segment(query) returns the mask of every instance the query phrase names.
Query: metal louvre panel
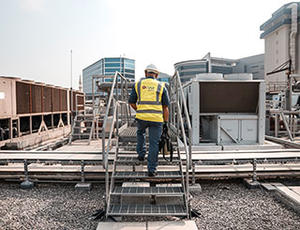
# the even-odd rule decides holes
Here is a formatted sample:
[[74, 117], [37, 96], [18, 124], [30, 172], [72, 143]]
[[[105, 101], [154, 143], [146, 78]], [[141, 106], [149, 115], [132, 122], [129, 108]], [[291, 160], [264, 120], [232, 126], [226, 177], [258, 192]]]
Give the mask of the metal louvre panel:
[[62, 98], [61, 109], [62, 111], [66, 111], [68, 110], [67, 105], [67, 90], [62, 89], [61, 92], [61, 100]]
[[60, 90], [57, 88], [53, 88], [52, 91], [53, 89], [52, 94], [52, 100], [53, 112], [57, 112], [60, 111]]
[[31, 86], [32, 104], [32, 113], [39, 113], [43, 112], [42, 109], [42, 86], [38, 85], [36, 85], [32, 84]]
[[30, 104], [30, 99], [31, 85], [26, 83], [20, 82], [16, 82], [16, 92], [17, 110], [17, 114], [27, 114], [31, 113]]
[[255, 82], [247, 82], [247, 85], [243, 82], [201, 82], [199, 88], [200, 86], [200, 109], [201, 113], [224, 113], [228, 112], [239, 113], [255, 113], [258, 105], [258, 99], [259, 83]]
[[52, 112], [52, 87], [48, 87], [47, 86], [43, 87], [43, 109], [44, 111], [42, 112]]

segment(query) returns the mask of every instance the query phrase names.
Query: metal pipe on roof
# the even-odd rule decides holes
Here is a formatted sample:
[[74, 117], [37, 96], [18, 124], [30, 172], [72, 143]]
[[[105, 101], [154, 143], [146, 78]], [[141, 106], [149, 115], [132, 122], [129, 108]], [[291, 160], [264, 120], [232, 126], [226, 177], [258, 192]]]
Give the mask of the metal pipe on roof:
[[298, 24], [298, 20], [297, 22], [298, 16], [298, 5], [297, 3], [293, 3], [287, 7], [291, 9], [291, 25], [290, 40], [289, 45], [290, 43], [290, 50], [289, 54], [291, 61], [291, 70], [293, 74], [296, 70], [296, 42], [298, 29], [297, 31]]

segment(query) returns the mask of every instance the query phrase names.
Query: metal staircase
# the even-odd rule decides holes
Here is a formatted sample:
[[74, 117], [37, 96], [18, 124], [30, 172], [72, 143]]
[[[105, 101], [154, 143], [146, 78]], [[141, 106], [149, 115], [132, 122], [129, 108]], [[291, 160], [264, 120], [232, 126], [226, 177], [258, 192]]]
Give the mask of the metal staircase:
[[[118, 121], [115, 126], [111, 125], [110, 131], [108, 135], [109, 139], [105, 139], [106, 133], [102, 130], [103, 166], [106, 170], [106, 217], [127, 216], [165, 216], [190, 217], [189, 192], [189, 183], [190, 149], [187, 145], [188, 139], [185, 133], [180, 104], [178, 100], [179, 96], [177, 94], [175, 103], [171, 102], [172, 110], [178, 114], [175, 124], [171, 124], [172, 140], [174, 144], [174, 154], [172, 163], [164, 159], [160, 154], [158, 158], [158, 164], [157, 175], [149, 178], [147, 170], [147, 155], [144, 161], [138, 161], [135, 149], [136, 145], [136, 129], [133, 121], [118, 111], [128, 111], [129, 107], [127, 103], [128, 96], [124, 96], [129, 90], [124, 88], [126, 80], [121, 74], [116, 73], [112, 85], [110, 96], [108, 101], [103, 125], [105, 126], [108, 118], [108, 114], [112, 106], [113, 109], [113, 120]], [[183, 141], [185, 154], [185, 163], [187, 167], [183, 171], [183, 163], [178, 143], [181, 142], [180, 137]], [[114, 149], [114, 157], [112, 163], [112, 174], [110, 175], [108, 169], [109, 165], [108, 154]], [[116, 139], [115, 145], [112, 149], [110, 144], [113, 132], [115, 133]], [[173, 78], [178, 83], [178, 77], [176, 73]], [[180, 81], [175, 87], [181, 86]]]
[[[115, 158], [113, 165], [113, 169], [110, 186], [107, 212], [106, 216], [180, 216], [187, 217], [189, 216], [186, 189], [182, 164], [180, 157], [179, 151], [176, 151], [176, 156], [173, 162], [167, 161], [160, 156], [159, 157], [159, 166], [171, 166], [171, 168], [167, 170], [158, 170], [156, 177], [149, 177], [146, 169], [147, 158], [142, 162], [138, 161], [136, 151], [130, 151], [122, 152], [123, 147], [119, 145], [119, 151], [116, 151]], [[135, 186], [140, 182], [149, 182], [150, 186], [142, 187]], [[132, 182], [131, 187], [126, 187], [122, 186], [122, 182]], [[132, 202], [126, 202], [121, 199], [126, 196], [132, 198]], [[134, 200], [140, 198], [146, 198], [143, 203], [135, 203]], [[163, 197], [164, 202], [156, 200], [157, 197]], [[118, 142], [122, 145], [124, 143]], [[164, 182], [168, 184], [162, 184]]]
[[80, 114], [76, 115], [73, 122], [71, 134], [69, 138], [69, 144], [71, 144], [73, 140], [82, 140], [87, 141], [87, 144], [90, 144], [91, 139], [95, 137], [97, 135], [95, 127], [98, 119], [92, 114]]

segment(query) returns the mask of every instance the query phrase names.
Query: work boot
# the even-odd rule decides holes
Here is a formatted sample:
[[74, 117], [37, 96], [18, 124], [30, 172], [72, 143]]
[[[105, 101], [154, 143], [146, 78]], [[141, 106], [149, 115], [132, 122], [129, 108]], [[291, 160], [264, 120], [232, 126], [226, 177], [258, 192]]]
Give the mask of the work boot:
[[148, 172], [148, 176], [151, 177], [155, 177], [157, 175], [157, 171], [152, 171], [154, 172]]
[[142, 161], [141, 162], [145, 160], [145, 157], [139, 156], [137, 157], [138, 161]]

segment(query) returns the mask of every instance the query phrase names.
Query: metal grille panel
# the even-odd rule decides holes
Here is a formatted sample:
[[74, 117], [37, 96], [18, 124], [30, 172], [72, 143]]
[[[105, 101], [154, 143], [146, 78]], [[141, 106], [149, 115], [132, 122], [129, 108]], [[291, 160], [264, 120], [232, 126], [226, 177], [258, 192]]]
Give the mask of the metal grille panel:
[[[149, 178], [148, 173], [149, 172], [126, 172], [123, 171], [119, 172], [115, 172], [114, 177], [115, 178]], [[157, 175], [154, 177], [150, 177], [153, 178], [167, 178], [165, 179], [172, 178], [181, 178], [181, 176], [180, 171], [158, 171]]]
[[[119, 164], [128, 164], [130, 163], [138, 165], [141, 164], [147, 164], [147, 159], [146, 157], [144, 161], [139, 161], [137, 160], [137, 156], [120, 156], [122, 157], [118, 157], [116, 162]], [[159, 156], [158, 163], [160, 165], [174, 165], [179, 163], [180, 162], [178, 157], [173, 157], [173, 161], [171, 162], [167, 161], [161, 156]]]
[[182, 187], [122, 187], [118, 186], [114, 188], [113, 194], [116, 195], [140, 195], [138, 196], [145, 195], [166, 195], [170, 196], [175, 195], [184, 195]]
[[108, 212], [109, 215], [113, 215], [120, 216], [124, 215], [129, 216], [129, 215], [140, 216], [157, 216], [161, 215], [168, 216], [170, 215], [175, 216], [186, 216], [187, 214], [186, 209], [184, 205], [150, 205], [146, 204], [142, 205], [137, 204], [127, 205], [122, 205], [116, 204], [118, 205], [111, 205]]

